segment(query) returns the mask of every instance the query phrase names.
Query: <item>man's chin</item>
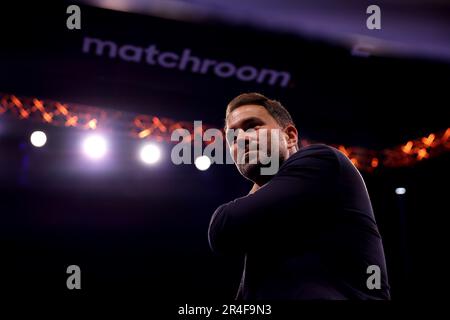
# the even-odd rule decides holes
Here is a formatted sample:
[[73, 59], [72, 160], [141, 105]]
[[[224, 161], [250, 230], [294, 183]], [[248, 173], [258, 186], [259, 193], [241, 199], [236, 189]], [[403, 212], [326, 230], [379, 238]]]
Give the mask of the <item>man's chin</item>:
[[238, 169], [242, 176], [243, 176], [247, 179], [254, 182], [260, 180], [261, 172], [261, 165], [259, 164], [250, 164], [246, 163], [248, 164], [242, 164], [238, 165]]
[[[271, 164], [270, 163], [266, 164], [261, 164], [260, 162], [254, 163], [247, 163], [249, 162], [242, 164], [237, 164], [238, 171], [247, 179], [258, 184], [265, 183], [271, 179], [275, 173], [273, 174], [267, 174], [265, 175], [261, 173], [264, 172], [263, 168], [267, 168], [271, 166]], [[284, 161], [281, 159], [279, 159], [280, 163]]]

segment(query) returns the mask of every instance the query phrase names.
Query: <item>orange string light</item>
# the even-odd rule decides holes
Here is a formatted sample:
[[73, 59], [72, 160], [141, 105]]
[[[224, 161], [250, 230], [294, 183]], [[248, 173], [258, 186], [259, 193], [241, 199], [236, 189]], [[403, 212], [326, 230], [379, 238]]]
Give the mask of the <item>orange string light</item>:
[[[175, 129], [185, 129], [190, 133], [183, 137], [183, 142], [191, 143], [195, 134], [202, 135], [206, 128], [211, 126], [203, 125], [194, 132], [194, 127], [192, 123], [185, 122], [145, 115], [137, 115], [130, 122], [124, 113], [108, 111], [102, 109], [86, 106], [67, 104], [51, 101], [47, 101], [35, 98], [21, 98], [14, 95], [0, 93], [0, 115], [9, 115], [23, 119], [39, 121], [58, 126], [75, 127], [89, 130], [104, 129], [115, 124], [121, 124], [120, 129], [126, 128], [131, 130], [131, 136], [142, 139], [152, 138], [158, 141], [171, 141], [170, 136]], [[370, 172], [381, 167], [395, 167], [411, 165], [418, 161], [436, 156], [450, 149], [450, 127], [444, 131], [430, 134], [424, 137], [414, 140], [409, 140], [403, 145], [379, 151], [341, 145], [336, 146], [338, 150], [345, 154], [358, 169]], [[302, 139], [302, 145], [309, 145], [310, 141]]]
[[435, 134], [431, 133], [428, 137], [424, 138], [422, 138], [422, 142], [427, 146], [431, 146], [435, 138]]
[[374, 168], [378, 167], [379, 161], [377, 158], [373, 158], [371, 162], [371, 167]]
[[402, 146], [401, 149], [404, 153], [409, 154], [410, 154], [413, 146], [413, 142], [411, 141], [409, 141], [405, 144], [407, 145]]

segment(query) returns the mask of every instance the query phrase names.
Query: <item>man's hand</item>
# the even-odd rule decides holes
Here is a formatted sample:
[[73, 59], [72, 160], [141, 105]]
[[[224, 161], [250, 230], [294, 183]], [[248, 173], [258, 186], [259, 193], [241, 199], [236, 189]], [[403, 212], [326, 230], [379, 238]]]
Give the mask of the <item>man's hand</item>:
[[249, 193], [250, 194], [252, 194], [257, 191], [260, 187], [260, 186], [255, 183], [254, 184], [252, 188]]

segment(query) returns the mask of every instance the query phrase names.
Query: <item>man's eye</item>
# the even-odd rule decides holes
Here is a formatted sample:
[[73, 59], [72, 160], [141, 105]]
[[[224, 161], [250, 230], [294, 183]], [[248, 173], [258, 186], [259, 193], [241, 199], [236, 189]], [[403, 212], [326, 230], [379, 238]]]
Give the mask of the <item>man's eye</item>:
[[237, 142], [238, 136], [236, 135], [234, 135], [230, 141], [231, 144], [235, 144]]

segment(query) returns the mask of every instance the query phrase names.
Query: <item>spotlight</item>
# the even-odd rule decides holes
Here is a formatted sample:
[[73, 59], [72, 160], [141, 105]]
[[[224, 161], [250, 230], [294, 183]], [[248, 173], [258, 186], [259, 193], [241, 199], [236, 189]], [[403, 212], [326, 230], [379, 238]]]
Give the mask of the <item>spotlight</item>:
[[157, 162], [160, 159], [161, 155], [161, 151], [159, 147], [157, 145], [153, 144], [148, 144], [143, 146], [140, 150], [140, 158], [144, 163], [149, 164], [153, 164]]
[[211, 163], [211, 159], [207, 156], [203, 155], [196, 158], [194, 163], [198, 170], [204, 171], [208, 169], [210, 167]]
[[33, 146], [37, 147], [41, 147], [45, 145], [47, 140], [47, 138], [46, 134], [42, 131], [35, 131], [31, 134], [30, 139], [30, 141]]
[[399, 187], [395, 189], [395, 193], [398, 195], [402, 195], [406, 193], [406, 189], [402, 187]]
[[105, 138], [99, 135], [91, 135], [86, 138], [83, 142], [83, 150], [86, 155], [90, 158], [95, 160], [104, 157], [107, 151], [107, 142]]

